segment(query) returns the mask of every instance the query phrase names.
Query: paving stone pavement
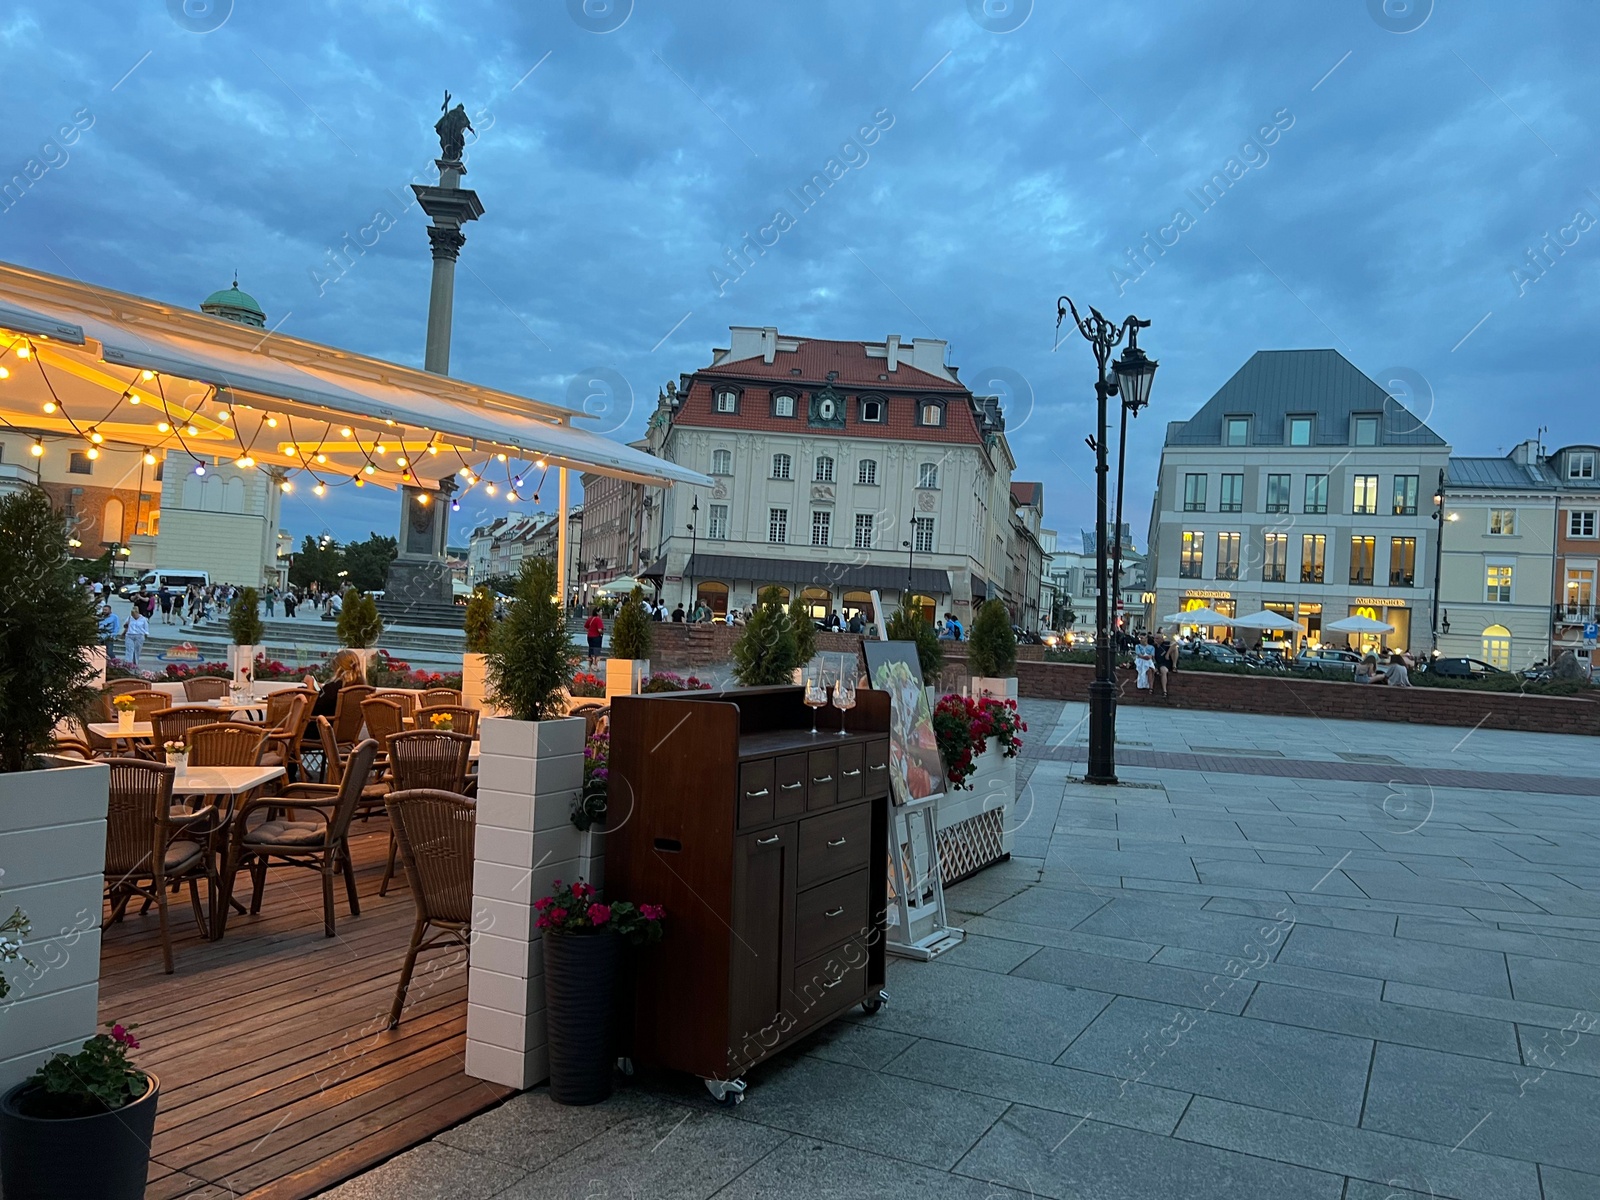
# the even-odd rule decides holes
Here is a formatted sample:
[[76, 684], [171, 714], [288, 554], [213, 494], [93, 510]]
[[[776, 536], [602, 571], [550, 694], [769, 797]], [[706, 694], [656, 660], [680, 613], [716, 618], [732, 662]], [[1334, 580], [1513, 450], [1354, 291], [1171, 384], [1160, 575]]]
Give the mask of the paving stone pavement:
[[[1401, 1200], [1571, 1200], [1600, 1197], [1600, 829], [1593, 741], [1577, 737], [1148, 709], [1120, 712], [1121, 788], [1082, 784], [1083, 705], [1025, 700], [1029, 745], [1020, 764], [1014, 857], [949, 890], [952, 915], [969, 939], [930, 965], [890, 960], [889, 1005], [872, 1018], [856, 1012], [751, 1074], [744, 1104], [717, 1108], [693, 1079], [642, 1075], [594, 1109], [559, 1108], [542, 1088], [523, 1094], [326, 1194], [341, 1200], [387, 1197], [625, 1200], [678, 1197], [1168, 1200]], [[1351, 756], [1387, 756], [1396, 770]]]

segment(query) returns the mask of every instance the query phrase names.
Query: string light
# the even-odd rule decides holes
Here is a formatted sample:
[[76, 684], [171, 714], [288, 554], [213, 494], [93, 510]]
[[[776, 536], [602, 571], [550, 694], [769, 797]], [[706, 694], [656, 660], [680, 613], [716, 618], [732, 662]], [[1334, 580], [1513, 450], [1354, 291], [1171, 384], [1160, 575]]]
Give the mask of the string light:
[[460, 504], [458, 500], [452, 499], [451, 506], [451, 512], [460, 512]]
[[352, 437], [352, 430], [348, 427], [343, 427], [340, 432], [342, 437], [347, 438]]
[[395, 421], [391, 418], [386, 418], [385, 421], [386, 425], [391, 426], [395, 426]]
[[507, 461], [507, 457], [505, 453], [499, 453], [496, 457], [499, 462], [503, 463]]
[[42, 407], [44, 413], [48, 415], [56, 412], [57, 406], [54, 401], [46, 401]]
[[17, 346], [15, 353], [17, 358], [27, 360], [30, 356], [31, 350], [27, 343], [22, 344]]
[[355, 487], [360, 488], [365, 486], [365, 482], [359, 474], [354, 477]]
[[189, 424], [186, 429], [187, 436], [196, 437], [199, 433], [198, 427], [192, 424]]
[[38, 458], [44, 455], [45, 449], [41, 439], [36, 439], [30, 449], [32, 456]]
[[153, 371], [147, 369], [142, 371], [141, 372], [141, 380], [148, 381], [155, 379], [155, 375]]
[[103, 443], [103, 436], [96, 430], [91, 430], [89, 436], [89, 440], [96, 445]]
[[397, 457], [397, 465], [403, 468], [408, 466], [408, 459], [404, 456]]
[[369, 475], [375, 474], [375, 466], [369, 462], [364, 468], [364, 472]]
[[138, 405], [142, 403], [142, 398], [135, 392], [130, 392], [128, 395], [128, 400], [131, 405]]
[[315, 461], [319, 464], [324, 464], [328, 461], [326, 455], [322, 453], [315, 454]]
[[542, 459], [537, 459], [535, 463], [536, 468], [544, 472], [547, 468], [546, 460]]
[[375, 453], [381, 456], [386, 454], [386, 446], [381, 442], [375, 444], [374, 449], [375, 449]]
[[514, 487], [519, 490], [523, 484], [523, 480], [521, 476], [517, 476], [514, 481]]
[[91, 445], [86, 452], [88, 459], [93, 460], [97, 459], [100, 453], [98, 449]]
[[430, 443], [427, 448], [427, 452], [431, 455], [437, 455], [438, 451], [438, 447], [435, 445]]
[[280, 482], [280, 491], [284, 493], [290, 493], [293, 489], [292, 483], [287, 479], [285, 479]]
[[197, 463], [194, 469], [194, 474], [198, 476], [204, 476], [206, 473], [205, 467], [203, 463]]
[[470, 479], [471, 473], [469, 469], [464, 466], [458, 470], [457, 475], [465, 479]]
[[217, 415], [217, 419], [222, 422], [227, 422], [230, 418], [230, 412], [224, 408], [219, 411]]
[[277, 417], [269, 415], [266, 419], [266, 423], [269, 428], [276, 428], [278, 424]]
[[496, 487], [492, 482], [486, 485], [486, 490], [488, 495], [492, 496], [496, 494]]
[[164, 434], [169, 433], [171, 429], [171, 427], [169, 423], [165, 421], [158, 422], [156, 427], [158, 431]]
[[143, 461], [146, 466], [154, 466], [156, 462], [155, 456], [149, 449], [145, 449], [143, 453]]
[[10, 373], [9, 369], [3, 366], [0, 366], [0, 379], [4, 379], [9, 378]]
[[312, 489], [314, 494], [320, 497], [324, 495], [326, 490], [325, 486], [320, 481]]
[[417, 503], [422, 506], [427, 506], [430, 502], [430, 498], [427, 492], [422, 492], [417, 497]]

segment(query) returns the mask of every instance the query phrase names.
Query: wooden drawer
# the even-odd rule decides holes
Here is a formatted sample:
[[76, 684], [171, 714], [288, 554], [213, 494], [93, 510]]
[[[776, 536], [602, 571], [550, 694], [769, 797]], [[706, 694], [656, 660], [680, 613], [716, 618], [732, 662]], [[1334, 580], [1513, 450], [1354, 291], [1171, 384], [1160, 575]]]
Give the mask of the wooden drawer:
[[838, 754], [837, 748], [811, 750], [808, 755], [806, 809], [810, 811], [832, 807], [837, 800]]
[[887, 795], [890, 786], [888, 772], [888, 739], [876, 739], [866, 743], [864, 749], [864, 794], [870, 796]]
[[804, 1028], [833, 1015], [865, 998], [868, 987], [867, 966], [870, 953], [858, 938], [853, 938], [842, 945], [795, 967], [789, 1008], [797, 1027]]
[[859, 870], [867, 864], [870, 852], [870, 805], [857, 805], [806, 818], [799, 824], [798, 888], [804, 889], [833, 878]]
[[805, 803], [808, 763], [808, 754], [802, 753], [782, 756], [776, 759], [774, 802], [774, 815], [779, 819], [797, 816], [805, 811]]
[[772, 822], [774, 814], [775, 769], [773, 759], [744, 762], [739, 769], [739, 792], [738, 803], [739, 823], [740, 827], [750, 827]]
[[868, 923], [868, 871], [860, 870], [850, 875], [800, 892], [796, 898], [795, 921], [795, 961], [807, 960], [862, 934]]
[[859, 799], [864, 793], [865, 776], [864, 759], [864, 744], [855, 742], [837, 747], [838, 765], [838, 779], [837, 802], [841, 804]]

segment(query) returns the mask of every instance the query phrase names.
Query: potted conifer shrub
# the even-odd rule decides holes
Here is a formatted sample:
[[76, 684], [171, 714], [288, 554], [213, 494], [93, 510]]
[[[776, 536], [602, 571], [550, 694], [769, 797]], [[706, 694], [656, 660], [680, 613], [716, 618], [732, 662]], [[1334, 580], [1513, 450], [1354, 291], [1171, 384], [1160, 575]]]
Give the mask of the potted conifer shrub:
[[968, 663], [971, 674], [971, 692], [974, 697], [985, 696], [1016, 700], [1017, 696], [1017, 680], [1015, 676], [1017, 644], [1009, 613], [999, 599], [990, 599], [982, 605], [973, 620], [968, 641]]
[[[0, 691], [0, 868], [8, 886], [29, 887], [33, 895], [49, 897], [53, 912], [64, 913], [100, 913], [109, 775], [105, 764], [49, 756], [53, 729], [61, 720], [88, 713], [98, 696], [87, 651], [98, 643], [96, 608], [88, 591], [76, 584], [76, 564], [68, 555], [68, 531], [42, 490], [31, 489], [0, 498], [0, 579], [10, 583], [0, 589], [0, 660], [6, 676]], [[99, 958], [96, 951], [87, 977], [77, 972], [45, 971], [8, 999], [0, 1048], [0, 1091], [18, 1082], [50, 1052], [80, 1044], [95, 1032]], [[16, 934], [22, 953], [38, 963], [66, 957], [80, 933], [64, 930], [56, 936]]]
[[365, 667], [369, 670], [377, 642], [383, 631], [383, 622], [372, 597], [351, 588], [343, 594], [340, 610], [336, 623], [336, 630], [341, 646], [357, 653]]
[[58, 1200], [65, 1197], [92, 1197], [96, 1200], [140, 1200], [144, 1195], [160, 1085], [157, 1077], [134, 1066], [126, 1055], [140, 1045], [129, 1028], [111, 1023], [109, 1032], [89, 1037], [76, 1054], [56, 1054], [29, 1078], [0, 1096], [0, 1189], [8, 1200]]
[[621, 607], [613, 623], [611, 656], [605, 664], [606, 696], [608, 702], [612, 696], [636, 694], [645, 678], [650, 674], [650, 658], [653, 636], [650, 621], [644, 610], [642, 588], [635, 586]]
[[555, 563], [543, 557], [524, 560], [507, 616], [495, 626], [486, 657], [489, 699], [504, 715], [481, 720], [474, 898], [473, 954], [468, 979], [467, 1073], [518, 1089], [534, 1086], [548, 1074], [549, 1047], [543, 1014], [543, 946], [532, 900], [551, 891], [554, 879], [597, 878], [599, 834], [576, 830], [570, 818], [583, 784], [585, 720], [566, 716], [567, 685], [578, 657], [558, 594]]
[[797, 596], [790, 606], [787, 613], [795, 642], [796, 664], [792, 680], [797, 683], [803, 682], [803, 672], [817, 653], [816, 625], [804, 601]]
[[246, 586], [238, 592], [230, 606], [228, 622], [232, 644], [229, 649], [229, 666], [235, 683], [249, 685], [253, 679], [252, 673], [259, 646], [264, 636], [264, 626], [259, 614], [260, 600], [258, 589]]
[[480, 586], [474, 590], [468, 600], [464, 619], [465, 649], [463, 656], [462, 691], [464, 705], [481, 709], [485, 706], [487, 689], [485, 656], [488, 650], [495, 625], [495, 600], [486, 588]]
[[797, 664], [797, 647], [793, 626], [777, 588], [769, 586], [761, 592], [756, 606], [734, 648], [734, 675], [743, 686], [759, 686], [790, 683]]

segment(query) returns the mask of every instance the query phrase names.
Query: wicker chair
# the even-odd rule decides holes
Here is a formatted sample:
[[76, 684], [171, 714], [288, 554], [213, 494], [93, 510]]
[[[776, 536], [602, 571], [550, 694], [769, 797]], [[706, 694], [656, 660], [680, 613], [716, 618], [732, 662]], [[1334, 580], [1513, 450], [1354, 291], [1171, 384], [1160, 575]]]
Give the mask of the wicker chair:
[[376, 692], [373, 698], [379, 698], [396, 704], [400, 707], [403, 716], [414, 717], [418, 703], [418, 698], [415, 692], [392, 689], [384, 689]]
[[57, 736], [52, 739], [51, 748], [51, 753], [57, 756], [92, 760], [96, 758], [96, 754], [94, 750], [86, 740], [72, 736]]
[[376, 689], [367, 684], [341, 686], [338, 691], [335, 712], [332, 723], [336, 743], [342, 748], [353, 746], [358, 739], [363, 725], [362, 704]]
[[122, 694], [132, 699], [135, 722], [150, 722], [154, 713], [170, 708], [173, 703], [173, 698], [165, 692], [150, 690], [124, 692]]
[[284, 718], [292, 706], [294, 699], [305, 698], [309, 707], [315, 703], [317, 693], [309, 688], [297, 687], [281, 689], [271, 693], [266, 697], [265, 708], [265, 723], [275, 728], [282, 728]]
[[301, 739], [304, 734], [312, 701], [310, 697], [297, 691], [278, 694], [289, 696], [288, 701], [277, 706], [280, 711], [276, 721], [272, 720], [273, 707], [270, 703], [268, 708], [269, 728], [267, 734], [268, 749], [263, 752], [261, 760], [262, 765], [293, 767], [297, 777]]
[[263, 728], [242, 722], [224, 721], [194, 727], [188, 731], [185, 738], [189, 752], [189, 765], [197, 767], [259, 766], [267, 734]]
[[475, 838], [475, 801], [444, 791], [421, 789], [391, 793], [386, 801], [416, 908], [416, 921], [389, 1016], [389, 1029], [397, 1029], [418, 953], [444, 939], [459, 943], [466, 953], [470, 948]]
[[462, 692], [458, 690], [443, 688], [425, 689], [418, 697], [418, 708], [445, 706], [460, 706], [463, 702]]
[[[472, 737], [463, 733], [429, 730], [396, 733], [389, 738], [390, 762], [390, 777], [394, 791], [430, 790], [464, 796], [468, 786], [468, 769]], [[397, 837], [392, 827], [388, 860], [379, 891], [380, 896], [386, 895], [389, 883], [396, 873]]]
[[185, 698], [191, 703], [204, 700], [225, 699], [230, 694], [230, 679], [218, 676], [196, 676], [183, 681]]
[[188, 732], [197, 727], [216, 723], [224, 716], [216, 708], [200, 705], [185, 705], [165, 709], [152, 714], [153, 741], [157, 751], [167, 741], [186, 741]]
[[[116, 695], [150, 690], [148, 682], [142, 679], [125, 678], [109, 681], [101, 687], [101, 698], [107, 702]], [[105, 711], [109, 712], [109, 707], [105, 707]]]
[[112, 910], [111, 924], [123, 920], [129, 901], [136, 896], [158, 907], [165, 973], [174, 973], [174, 963], [169, 926], [168, 892], [177, 885], [187, 881], [195, 919], [203, 938], [209, 936], [205, 910], [199, 898], [198, 883], [202, 878], [215, 887], [216, 878], [203, 833], [215, 815], [210, 806], [178, 818], [170, 815], [174, 768], [140, 759], [113, 759], [108, 761], [110, 780], [106, 835], [105, 887]]
[[[322, 880], [325, 937], [335, 937], [334, 877], [343, 874], [351, 916], [360, 916], [359, 902], [348, 842], [349, 827], [377, 750], [377, 743], [369, 738], [353, 749], [340, 785], [302, 783], [290, 785], [279, 795], [248, 801], [235, 816], [222, 878], [223, 896], [230, 901], [238, 871], [248, 869], [253, 885], [249, 914], [259, 914], [268, 868], [274, 864], [317, 870]], [[315, 810], [321, 820], [292, 819], [298, 809]], [[277, 819], [274, 813], [288, 805], [292, 818]], [[225, 918], [228, 905], [218, 906]], [[258, 813], [266, 818], [252, 824]]]
[[382, 750], [386, 753], [388, 738], [404, 730], [404, 713], [401, 706], [388, 697], [373, 696], [366, 699], [361, 703], [361, 712], [369, 735], [378, 741]]
[[[332, 727], [327, 717], [314, 718], [314, 727], [321, 744], [325, 765], [323, 783], [338, 785], [343, 779], [344, 764], [333, 741]], [[364, 820], [375, 812], [383, 812], [383, 799], [392, 788], [388, 780], [377, 776], [375, 771], [370, 773], [357, 806], [357, 816]]]
[[416, 729], [421, 730], [430, 730], [434, 728], [431, 722], [432, 715], [443, 713], [450, 716], [452, 720], [451, 731], [477, 737], [480, 710], [456, 705], [433, 705], [419, 708], [415, 717]]

